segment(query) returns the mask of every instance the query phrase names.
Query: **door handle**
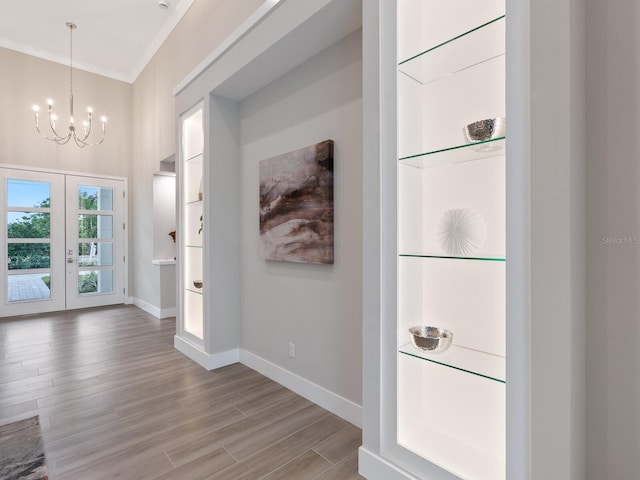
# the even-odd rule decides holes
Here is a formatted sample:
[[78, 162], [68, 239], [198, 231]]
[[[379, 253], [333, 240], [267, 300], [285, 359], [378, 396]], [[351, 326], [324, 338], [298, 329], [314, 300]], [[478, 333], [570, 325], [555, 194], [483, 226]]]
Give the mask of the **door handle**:
[[74, 263], [74, 259], [72, 258], [68, 258], [67, 261], [67, 263], [71, 264]]

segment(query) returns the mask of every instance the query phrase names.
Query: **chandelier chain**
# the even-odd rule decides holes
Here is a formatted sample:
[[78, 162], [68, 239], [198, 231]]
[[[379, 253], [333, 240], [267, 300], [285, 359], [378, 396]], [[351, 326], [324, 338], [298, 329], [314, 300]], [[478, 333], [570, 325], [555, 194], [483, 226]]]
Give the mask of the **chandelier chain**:
[[72, 23], [69, 28], [70, 32], [70, 93], [72, 96], [73, 92], [73, 30], [75, 26]]

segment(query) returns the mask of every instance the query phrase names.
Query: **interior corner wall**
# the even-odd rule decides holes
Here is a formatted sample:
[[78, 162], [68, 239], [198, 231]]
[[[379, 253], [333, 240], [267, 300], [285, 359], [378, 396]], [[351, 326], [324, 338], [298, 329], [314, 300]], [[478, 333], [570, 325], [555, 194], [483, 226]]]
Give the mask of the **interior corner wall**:
[[141, 307], [151, 307], [150, 312], [159, 310], [163, 302], [161, 296], [160, 268], [152, 264], [154, 250], [152, 236], [154, 231], [153, 213], [153, 174], [160, 169], [160, 161], [175, 153], [176, 145], [175, 114], [173, 88], [218, 46], [248, 17], [262, 4], [264, 0], [196, 0], [133, 84], [133, 144], [132, 181], [129, 186], [132, 209], [130, 220], [133, 230], [133, 240], [130, 246], [131, 269], [130, 294]]
[[585, 396], [586, 382], [584, 349], [586, 317], [584, 306], [587, 298], [584, 278], [586, 213], [584, 190], [585, 177], [584, 52], [584, 0], [572, 0], [559, 5], [551, 0], [533, 0], [528, 3], [529, 18], [523, 29], [529, 28], [529, 75], [524, 94], [530, 95], [527, 116], [528, 139], [526, 163], [528, 197], [524, 214], [528, 221], [524, 230], [527, 234], [525, 251], [529, 282], [527, 296], [517, 299], [528, 307], [525, 317], [530, 348], [530, 431], [531, 479], [560, 478], [570, 480], [583, 480], [585, 475]]
[[[335, 44], [242, 101], [240, 110], [242, 170], [241, 174], [243, 243], [241, 348], [336, 394], [358, 405], [362, 405], [362, 240], [362, 51], [361, 30]], [[267, 261], [260, 256], [259, 220], [259, 162], [328, 139], [334, 140], [334, 265], [320, 265]], [[288, 356], [288, 342], [295, 343], [295, 359]]]
[[640, 149], [638, 143], [640, 124], [640, 6], [636, 0], [621, 0], [613, 2], [587, 0], [587, 64], [586, 69], [587, 97], [587, 229], [586, 233], [587, 253], [587, 363], [587, 413], [587, 480], [623, 480], [640, 478], [640, 350], [640, 190]]

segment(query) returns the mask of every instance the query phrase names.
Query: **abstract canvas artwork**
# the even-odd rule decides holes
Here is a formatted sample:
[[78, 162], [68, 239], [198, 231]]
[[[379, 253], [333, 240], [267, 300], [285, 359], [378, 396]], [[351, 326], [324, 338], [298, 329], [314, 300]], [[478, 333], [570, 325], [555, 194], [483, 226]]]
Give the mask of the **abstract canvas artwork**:
[[333, 140], [327, 140], [317, 144], [261, 161], [259, 194], [260, 208], [260, 233], [263, 255], [266, 260], [319, 264], [332, 264], [334, 260], [333, 149]]

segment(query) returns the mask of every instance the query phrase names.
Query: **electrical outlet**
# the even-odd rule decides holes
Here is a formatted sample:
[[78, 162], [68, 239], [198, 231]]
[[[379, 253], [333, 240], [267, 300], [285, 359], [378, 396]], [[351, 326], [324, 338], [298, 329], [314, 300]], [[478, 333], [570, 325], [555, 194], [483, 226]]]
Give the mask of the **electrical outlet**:
[[289, 344], [289, 351], [288, 353], [290, 358], [295, 358], [295, 344], [291, 342]]

